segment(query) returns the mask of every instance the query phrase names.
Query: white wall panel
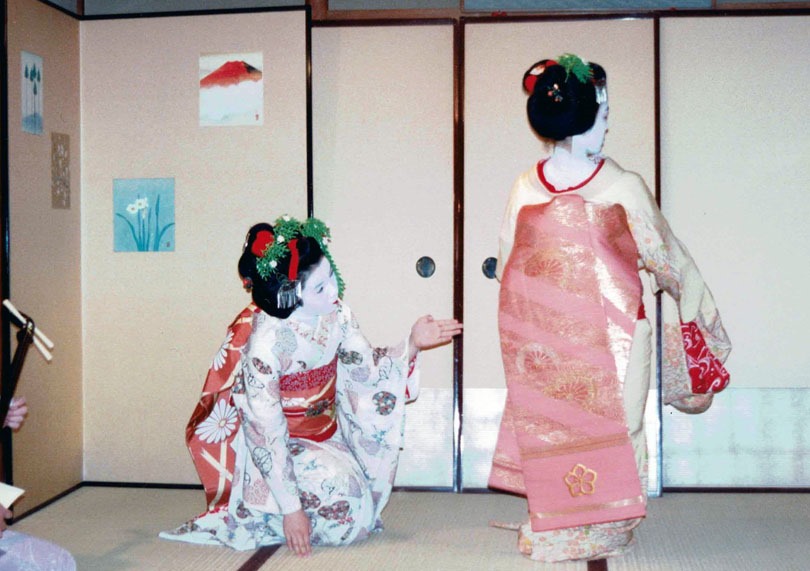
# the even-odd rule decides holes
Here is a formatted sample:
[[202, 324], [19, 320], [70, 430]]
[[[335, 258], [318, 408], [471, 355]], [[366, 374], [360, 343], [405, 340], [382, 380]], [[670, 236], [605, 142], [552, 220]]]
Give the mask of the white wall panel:
[[[810, 17], [775, 17], [681, 18], [661, 22], [661, 82], [662, 207], [675, 231], [686, 242], [713, 293], [734, 348], [726, 365], [732, 375], [728, 394], [717, 395], [713, 408], [701, 417], [664, 416], [665, 486], [808, 486], [810, 469], [805, 450], [801, 406], [810, 383], [810, 354], [805, 346], [810, 318], [808, 248], [810, 237], [810, 200], [806, 197], [810, 182], [807, 91], [809, 85]], [[763, 460], [748, 463], [754, 453]]]
[[734, 347], [728, 363], [734, 387], [810, 387], [810, 352], [806, 350], [807, 325], [810, 320], [808, 246], [810, 242], [810, 200], [806, 197], [810, 182], [810, 144], [807, 93], [810, 82], [810, 17], [748, 17], [744, 18], [683, 18], [663, 21], [661, 33], [662, 53], [662, 206], [675, 231], [683, 237], [714, 294]]
[[[265, 13], [87, 21], [81, 23], [82, 143], [82, 248], [85, 444], [85, 480], [199, 483], [184, 441], [184, 427], [198, 399], [207, 370], [231, 320], [250, 301], [235, 270], [247, 229], [256, 222], [270, 220], [285, 212], [298, 216], [306, 216], [307, 160], [306, 101], [306, 16], [304, 10]], [[263, 52], [264, 118], [263, 126], [207, 127], [199, 126], [199, 56], [224, 53]], [[112, 185], [115, 178], [175, 178], [176, 242], [175, 252], [145, 253], [113, 253]]]

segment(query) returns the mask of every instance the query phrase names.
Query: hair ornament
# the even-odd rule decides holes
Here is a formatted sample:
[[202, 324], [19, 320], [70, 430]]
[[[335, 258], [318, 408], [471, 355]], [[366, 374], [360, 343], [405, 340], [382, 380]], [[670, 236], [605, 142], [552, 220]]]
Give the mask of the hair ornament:
[[289, 241], [289, 247], [291, 254], [291, 259], [288, 272], [288, 278], [291, 280], [297, 280], [298, 274], [299, 258], [299, 254], [297, 248], [297, 237]]
[[597, 104], [607, 103], [608, 99], [608, 95], [606, 82], [605, 78], [600, 80], [594, 80], [595, 91], [596, 99]]
[[537, 80], [547, 67], [558, 64], [553, 60], [544, 60], [534, 65], [529, 71], [524, 74], [523, 85], [524, 89], [529, 93], [533, 93]]
[[592, 80], [593, 76], [593, 72], [589, 64], [574, 54], [567, 53], [558, 57], [558, 63], [566, 70], [566, 79], [573, 74], [581, 84]]
[[559, 84], [555, 83], [547, 90], [546, 96], [553, 102], [556, 103], [560, 103], [565, 99], [561, 91]]
[[[303, 237], [311, 238], [317, 241], [324, 255], [330, 264], [338, 286], [338, 296], [342, 297], [345, 286], [344, 282], [328, 249], [330, 241], [330, 230], [323, 222], [316, 218], [308, 218], [302, 222], [290, 216], [286, 215], [277, 219], [273, 224], [274, 234], [267, 231], [259, 231], [251, 251], [257, 256], [256, 265], [259, 275], [266, 280], [275, 274], [281, 285], [277, 298], [279, 308], [294, 307], [300, 298], [302, 285], [298, 277], [298, 261], [297, 239]], [[284, 259], [290, 255], [288, 275], [280, 274], [277, 269], [279, 261]], [[256, 254], [259, 237], [264, 233], [270, 234], [270, 239], [264, 243], [264, 249]]]
[[302, 287], [300, 280], [298, 279], [299, 253], [297, 247], [298, 238], [293, 238], [288, 241], [288, 248], [290, 252], [290, 263], [286, 278], [284, 278], [277, 293], [277, 306], [282, 309], [292, 308], [296, 306], [301, 297]]
[[286, 309], [293, 308], [297, 305], [301, 298], [302, 290], [301, 280], [295, 280], [285, 280], [281, 285], [276, 295], [277, 306], [281, 309]]
[[274, 237], [272, 232], [268, 230], [260, 230], [257, 234], [252, 246], [251, 247], [251, 252], [258, 257], [262, 256], [268, 244], [273, 241]]

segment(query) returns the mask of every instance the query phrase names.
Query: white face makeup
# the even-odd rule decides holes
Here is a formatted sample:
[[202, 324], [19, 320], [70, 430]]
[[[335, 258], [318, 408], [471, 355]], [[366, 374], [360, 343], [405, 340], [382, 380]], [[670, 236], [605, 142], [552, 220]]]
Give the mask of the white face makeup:
[[588, 155], [598, 155], [602, 149], [608, 129], [608, 119], [609, 107], [607, 103], [603, 103], [599, 106], [593, 126], [587, 131], [579, 136], [578, 146]]
[[296, 316], [306, 318], [327, 315], [335, 311], [337, 307], [338, 297], [338, 285], [329, 262], [324, 256], [319, 263], [309, 275], [304, 284], [301, 294], [301, 305], [294, 312]]

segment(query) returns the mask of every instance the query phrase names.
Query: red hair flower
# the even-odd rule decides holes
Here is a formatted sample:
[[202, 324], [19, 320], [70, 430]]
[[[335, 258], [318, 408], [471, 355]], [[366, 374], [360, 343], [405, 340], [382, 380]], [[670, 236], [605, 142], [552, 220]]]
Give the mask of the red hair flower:
[[250, 251], [257, 257], [262, 257], [268, 245], [273, 241], [274, 237], [272, 232], [268, 230], [260, 230], [257, 234]]

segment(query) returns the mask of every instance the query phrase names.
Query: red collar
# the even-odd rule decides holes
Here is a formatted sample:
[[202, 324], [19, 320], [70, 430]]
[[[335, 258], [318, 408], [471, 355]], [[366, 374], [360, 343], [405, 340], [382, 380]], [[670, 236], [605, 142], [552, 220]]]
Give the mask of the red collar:
[[537, 165], [537, 172], [539, 179], [549, 192], [556, 194], [577, 190], [583, 187], [592, 181], [597, 174], [599, 173], [605, 162], [605, 158], [602, 158], [595, 169], [590, 176], [580, 183], [574, 186], [563, 189], [558, 189], [548, 182], [546, 178], [545, 178], [543, 166], [547, 159], [539, 161]]

